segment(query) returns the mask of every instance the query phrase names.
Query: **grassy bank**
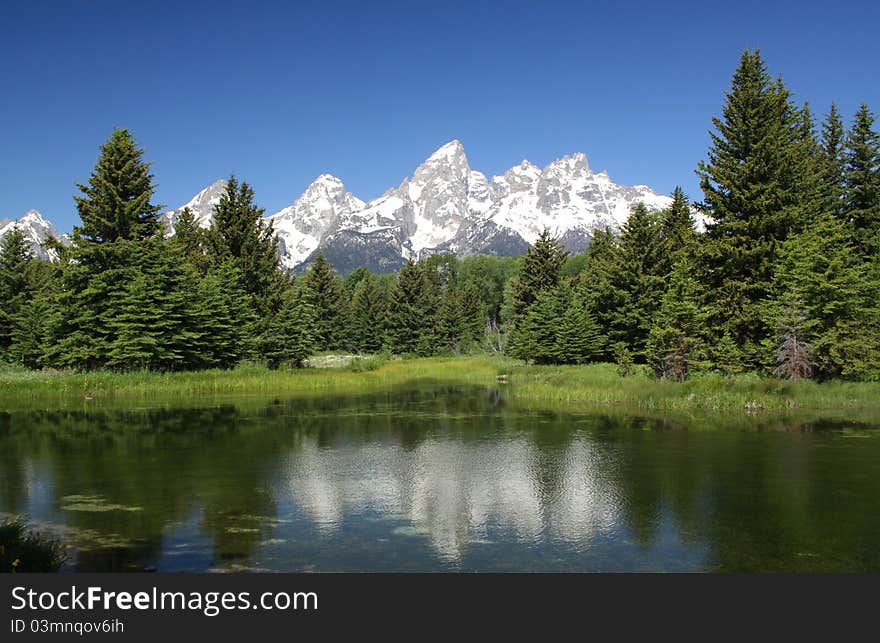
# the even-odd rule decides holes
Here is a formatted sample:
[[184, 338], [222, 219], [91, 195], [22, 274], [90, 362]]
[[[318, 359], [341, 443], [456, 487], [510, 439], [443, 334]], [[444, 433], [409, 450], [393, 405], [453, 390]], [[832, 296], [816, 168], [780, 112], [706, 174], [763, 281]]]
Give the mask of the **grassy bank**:
[[[258, 366], [245, 366], [234, 370], [160, 374], [144, 372], [128, 373], [99, 372], [82, 374], [0, 370], [0, 409], [42, 406], [58, 406], [106, 401], [152, 401], [197, 398], [223, 398], [235, 396], [280, 396], [349, 394], [365, 393], [417, 381], [430, 381], [502, 387], [512, 400], [557, 406], [574, 404], [619, 405], [647, 409], [737, 410], [743, 412], [786, 411], [797, 409], [857, 409], [880, 412], [880, 384], [841, 382], [787, 382], [749, 374], [727, 379], [719, 375], [698, 375], [682, 383], [659, 381], [641, 373], [622, 379], [612, 364], [560, 367], [532, 366], [492, 356], [358, 361], [343, 367], [271, 371]], [[497, 375], [506, 375], [507, 383], [497, 383]]]
[[586, 402], [601, 404], [622, 404], [651, 409], [673, 409], [740, 410], [748, 412], [787, 410], [802, 408], [880, 410], [880, 383], [832, 382], [818, 383], [811, 381], [791, 382], [749, 374], [727, 377], [717, 374], [701, 374], [693, 376], [684, 382], [661, 381], [642, 373], [624, 378], [618, 376], [616, 366], [608, 363], [587, 366], [541, 367], [514, 365], [511, 369], [510, 381], [516, 398], [567, 403]]
[[211, 370], [195, 372], [167, 373], [136, 372], [118, 373], [104, 371], [78, 374], [70, 373], [10, 370], [0, 371], [0, 408], [13, 408], [29, 401], [38, 403], [97, 402], [112, 400], [151, 400], [241, 396], [353, 394], [378, 390], [420, 380], [477, 384], [494, 383], [499, 362], [491, 358], [482, 358], [387, 360], [367, 358], [341, 367], [274, 370], [255, 365], [247, 365], [231, 370]]

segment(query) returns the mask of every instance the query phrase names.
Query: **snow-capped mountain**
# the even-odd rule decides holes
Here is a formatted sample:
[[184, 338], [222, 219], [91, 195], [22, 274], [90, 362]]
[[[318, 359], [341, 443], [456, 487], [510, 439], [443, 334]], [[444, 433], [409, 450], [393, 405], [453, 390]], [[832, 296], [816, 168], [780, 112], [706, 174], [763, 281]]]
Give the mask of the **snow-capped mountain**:
[[313, 253], [328, 233], [340, 227], [341, 222], [350, 218], [353, 212], [362, 210], [365, 204], [346, 190], [342, 181], [336, 177], [329, 174], [321, 174], [294, 203], [269, 217], [279, 240], [279, 253], [285, 266], [291, 268], [300, 264]]
[[55, 261], [58, 257], [57, 251], [45, 247], [44, 244], [49, 237], [53, 237], [64, 245], [70, 245], [69, 235], [59, 233], [56, 227], [37, 210], [30, 210], [18, 220], [4, 219], [0, 224], [0, 237], [4, 236], [14, 228], [18, 228], [23, 232], [30, 243], [33, 254], [41, 259]]
[[218, 180], [194, 196], [188, 203], [173, 210], [167, 211], [160, 216], [160, 221], [165, 225], [167, 236], [174, 236], [174, 227], [185, 208], [190, 208], [198, 225], [203, 228], [209, 227], [213, 216], [213, 208], [217, 204], [227, 185], [227, 180]]
[[[488, 177], [470, 168], [463, 146], [455, 139], [437, 150], [397, 187], [366, 203], [349, 193], [340, 179], [323, 173], [291, 205], [268, 217], [278, 234], [280, 260], [287, 269], [295, 270], [309, 263], [318, 250], [343, 274], [363, 265], [381, 273], [396, 270], [409, 258], [419, 258], [438, 252], [452, 252], [461, 256], [476, 254], [515, 255], [522, 254], [546, 227], [572, 251], [584, 250], [594, 229], [607, 226], [617, 229], [624, 223], [633, 205], [641, 201], [650, 209], [662, 209], [672, 202], [644, 185], [628, 187], [613, 183], [606, 172], [593, 173], [584, 154], [578, 153], [554, 161], [542, 169], [525, 160], [500, 176]], [[171, 226], [184, 207], [192, 207], [201, 226], [209, 226], [212, 208], [226, 184], [220, 180], [199, 194], [188, 204], [161, 216]]]

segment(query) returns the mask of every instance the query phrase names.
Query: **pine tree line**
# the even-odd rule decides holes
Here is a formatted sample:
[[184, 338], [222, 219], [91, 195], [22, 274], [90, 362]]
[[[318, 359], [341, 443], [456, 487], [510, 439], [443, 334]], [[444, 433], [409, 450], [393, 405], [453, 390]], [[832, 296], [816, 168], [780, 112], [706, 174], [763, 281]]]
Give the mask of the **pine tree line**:
[[680, 188], [676, 188], [670, 208], [654, 214], [638, 204], [618, 235], [597, 231], [576, 276], [563, 278], [560, 268], [566, 254], [545, 232], [527, 253], [520, 272], [511, 283], [511, 324], [508, 353], [536, 363], [579, 363], [612, 359], [647, 364], [658, 376], [681, 380], [696, 370], [717, 370], [728, 374], [752, 370], [795, 379], [799, 377], [880, 379], [880, 141], [870, 109], [862, 104], [848, 133], [833, 103], [818, 134], [808, 106], [797, 106], [781, 80], [772, 80], [758, 51], [745, 51], [736, 71], [720, 118], [715, 118], [708, 159], [697, 167], [705, 199], [695, 207], [707, 216], [705, 234], [696, 233], [690, 204]]

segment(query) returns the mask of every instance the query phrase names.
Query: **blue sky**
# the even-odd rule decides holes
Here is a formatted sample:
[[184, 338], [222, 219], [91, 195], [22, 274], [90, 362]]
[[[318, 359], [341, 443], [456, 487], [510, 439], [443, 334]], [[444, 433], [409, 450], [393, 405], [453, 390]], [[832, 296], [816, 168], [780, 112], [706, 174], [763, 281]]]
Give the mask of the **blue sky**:
[[760, 47], [772, 71], [821, 115], [833, 99], [849, 117], [863, 100], [880, 112], [880, 3], [874, 2], [628, 2], [335, 2], [331, 0], [296, 2], [31, 1], [4, 2], [0, 27], [0, 217], [17, 217], [32, 207], [40, 210], [66, 231], [78, 221], [72, 199], [75, 183], [86, 181], [101, 145], [115, 126], [129, 127], [145, 150], [158, 182], [157, 202], [176, 207], [212, 181], [234, 173], [254, 186], [257, 201], [271, 213], [292, 202], [320, 172], [334, 173], [365, 201], [396, 185], [436, 148], [455, 137], [463, 142], [472, 167], [492, 175], [526, 158], [541, 166], [567, 153], [585, 151], [594, 170], [607, 169], [612, 179], [623, 184], [645, 183], [664, 193], [681, 183], [693, 199], [701, 197], [693, 168], [705, 156], [712, 116], [720, 113], [724, 93], [743, 47]]

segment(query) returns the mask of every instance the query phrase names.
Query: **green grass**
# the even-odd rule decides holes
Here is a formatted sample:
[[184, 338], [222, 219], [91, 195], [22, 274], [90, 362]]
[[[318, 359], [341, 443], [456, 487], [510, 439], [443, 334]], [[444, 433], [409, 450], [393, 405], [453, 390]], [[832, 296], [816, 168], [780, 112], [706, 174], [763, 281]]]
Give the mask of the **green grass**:
[[660, 381], [641, 372], [622, 379], [613, 364], [598, 364], [588, 366], [534, 367], [515, 365], [510, 369], [510, 380], [514, 396], [521, 399], [574, 403], [617, 404], [648, 409], [667, 409], [740, 410], [753, 413], [773, 410], [856, 408], [880, 411], [880, 383], [834, 382], [817, 383], [812, 381], [791, 382], [748, 374], [726, 377], [719, 374], [696, 374], [684, 382]]
[[419, 380], [435, 380], [443, 382], [478, 383], [494, 382], [498, 362], [491, 358], [483, 358], [388, 360], [378, 356], [352, 362], [340, 368], [322, 368], [271, 370], [259, 365], [244, 365], [232, 370], [211, 370], [196, 372], [166, 373], [139, 372], [121, 373], [102, 371], [86, 373], [40, 372], [9, 369], [0, 371], [0, 409], [33, 406], [30, 402], [45, 405], [113, 400], [151, 400], [204, 397], [224, 397], [240, 395], [323, 395], [368, 392]]
[[[147, 402], [244, 396], [319, 395], [367, 393], [418, 381], [430, 381], [502, 387], [510, 399], [532, 404], [563, 405], [616, 405], [645, 409], [671, 409], [734, 410], [750, 413], [804, 409], [858, 409], [880, 412], [880, 383], [827, 382], [819, 383], [808, 381], [794, 383], [747, 374], [728, 378], [713, 374], [696, 375], [682, 383], [659, 381], [643, 373], [621, 378], [611, 363], [585, 366], [530, 366], [495, 356], [445, 357], [417, 359], [391, 359], [384, 355], [350, 361], [339, 367], [271, 371], [259, 365], [245, 365], [235, 369], [180, 373], [130, 373], [96, 372], [82, 374], [0, 369], [0, 409], [64, 407], [73, 404], [99, 404], [106, 401]], [[497, 383], [497, 375], [507, 375], [508, 383]]]

